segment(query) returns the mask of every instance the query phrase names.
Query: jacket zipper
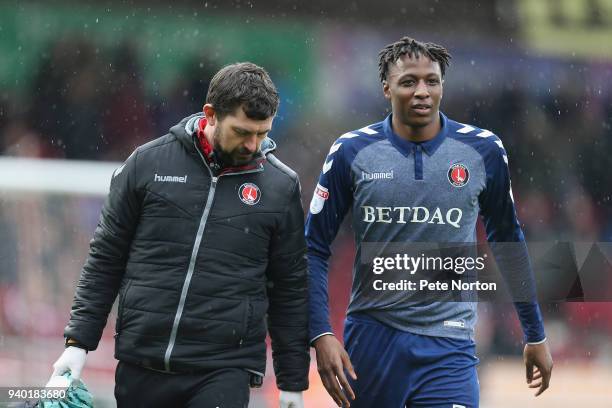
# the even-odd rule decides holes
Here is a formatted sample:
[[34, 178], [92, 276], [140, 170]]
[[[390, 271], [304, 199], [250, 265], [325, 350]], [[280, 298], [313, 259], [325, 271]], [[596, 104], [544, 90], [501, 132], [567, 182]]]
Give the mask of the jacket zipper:
[[175, 316], [169, 342], [165, 354], [164, 360], [165, 370], [170, 372], [170, 357], [175, 344], [179, 323], [182, 315], [189, 286], [192, 278], [196, 260], [203, 234], [206, 222], [211, 209], [218, 178], [213, 176], [206, 204], [200, 221], [193, 248], [186, 277], [184, 281], [179, 302]]
[[[168, 344], [164, 358], [164, 366], [166, 371], [170, 371], [170, 359], [176, 340], [178, 328], [183, 311], [188, 291], [195, 267], [197, 257], [204, 232], [205, 227], [213, 202], [218, 180], [223, 175], [214, 176], [211, 170], [199, 149], [197, 147], [195, 137], [194, 140], [194, 146], [210, 175], [212, 180], [204, 210], [202, 214], [191, 255], [186, 277], [183, 285], [179, 302], [175, 316]], [[255, 169], [246, 171], [223, 174], [226, 175], [231, 175], [248, 173], [261, 171], [261, 169]], [[239, 343], [242, 344], [242, 338]]]

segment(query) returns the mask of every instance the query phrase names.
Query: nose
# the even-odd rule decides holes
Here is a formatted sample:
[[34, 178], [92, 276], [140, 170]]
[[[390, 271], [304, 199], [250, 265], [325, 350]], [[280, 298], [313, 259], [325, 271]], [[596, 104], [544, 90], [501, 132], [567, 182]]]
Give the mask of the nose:
[[415, 92], [415, 97], [421, 98], [425, 98], [429, 96], [428, 88], [424, 81], [418, 81], [417, 86]]
[[257, 137], [256, 135], [252, 135], [246, 139], [244, 143], [244, 147], [251, 153], [255, 153], [257, 150]]

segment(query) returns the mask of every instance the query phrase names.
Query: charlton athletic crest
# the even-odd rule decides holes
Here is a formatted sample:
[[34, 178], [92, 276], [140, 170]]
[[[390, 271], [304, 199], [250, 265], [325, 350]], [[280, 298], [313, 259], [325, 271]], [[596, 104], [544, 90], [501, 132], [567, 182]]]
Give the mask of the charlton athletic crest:
[[469, 170], [465, 165], [461, 164], [452, 164], [448, 171], [448, 179], [451, 184], [455, 187], [461, 187], [465, 186], [468, 182], [469, 178]]
[[261, 194], [260, 190], [258, 186], [252, 183], [245, 183], [240, 186], [239, 191], [239, 197], [242, 202], [248, 205], [253, 205], [257, 204], [260, 200]]

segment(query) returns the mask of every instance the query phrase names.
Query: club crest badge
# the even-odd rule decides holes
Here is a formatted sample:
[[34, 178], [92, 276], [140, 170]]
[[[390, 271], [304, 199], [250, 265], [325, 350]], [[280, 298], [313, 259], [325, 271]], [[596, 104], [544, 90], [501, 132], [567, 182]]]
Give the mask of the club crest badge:
[[470, 175], [468, 169], [465, 165], [461, 164], [454, 164], [449, 167], [448, 173], [448, 179], [451, 184], [455, 187], [463, 187], [468, 183]]
[[261, 196], [261, 192], [258, 186], [252, 183], [245, 183], [240, 186], [238, 193], [240, 200], [244, 203], [251, 206], [257, 204], [260, 200]]

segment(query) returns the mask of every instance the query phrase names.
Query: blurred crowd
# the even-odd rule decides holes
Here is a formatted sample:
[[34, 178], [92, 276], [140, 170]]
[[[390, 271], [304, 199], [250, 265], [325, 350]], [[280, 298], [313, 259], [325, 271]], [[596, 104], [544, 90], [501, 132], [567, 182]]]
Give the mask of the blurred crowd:
[[[590, 74], [588, 62], [569, 69], [567, 61], [558, 61], [559, 72], [570, 72], [546, 81], [540, 86], [508, 80], [492, 88], [466, 89], [450, 84], [441, 108], [454, 119], [489, 129], [501, 135], [510, 158], [514, 195], [527, 238], [532, 241], [612, 241], [611, 167], [612, 137], [612, 90], [585, 85], [584, 78]], [[166, 133], [169, 127], [187, 115], [201, 110], [210, 78], [219, 67], [197, 58], [187, 65], [177, 82], [153, 92], [145, 87], [138, 45], [127, 41], [110, 49], [101, 49], [92, 41], [76, 37], [53, 41], [40, 56], [36, 71], [25, 92], [0, 94], [0, 150], [3, 155], [62, 159], [123, 161], [136, 146]], [[96, 222], [102, 199], [75, 197], [26, 198], [15, 202], [8, 195], [0, 206], [0, 257], [2, 264], [0, 275], [1, 306], [0, 326], [5, 334], [60, 337], [65, 324], [75, 282], [87, 251], [87, 242]], [[341, 133], [365, 125], [363, 116], [347, 112], [335, 122], [328, 118], [315, 122], [307, 110], [299, 111], [284, 98], [285, 122], [283, 135], [273, 133], [279, 140], [278, 156], [300, 174], [306, 209], [325, 156], [333, 140]], [[611, 303], [544, 304], [550, 335], [555, 338], [558, 353], [579, 357], [598, 351], [612, 359], [609, 338], [612, 333]], [[498, 305], [482, 305], [479, 335], [493, 353], [516, 353], [521, 342], [520, 328], [512, 310]], [[353, 247], [350, 227], [346, 224], [336, 241], [330, 281], [334, 326], [340, 331], [349, 292]], [[378, 95], [372, 95], [372, 103], [363, 105], [373, 123], [386, 115], [386, 102]], [[265, 67], [272, 73], [276, 67]]]
[[54, 41], [41, 55], [37, 69], [25, 95], [15, 99], [6, 93], [2, 96], [0, 121], [2, 154], [25, 156], [87, 160], [99, 160], [122, 161], [137, 146], [159, 135], [165, 134], [170, 126], [187, 114], [201, 110], [208, 85], [208, 81], [214, 72], [211, 66], [199, 61], [185, 67], [183, 76], [163, 95], [149, 95], [145, 92], [142, 73], [143, 69], [136, 44], [125, 42], [110, 50], [101, 51], [93, 42], [78, 37]]

